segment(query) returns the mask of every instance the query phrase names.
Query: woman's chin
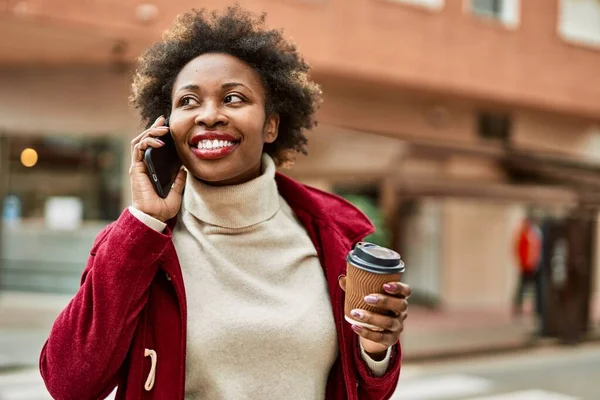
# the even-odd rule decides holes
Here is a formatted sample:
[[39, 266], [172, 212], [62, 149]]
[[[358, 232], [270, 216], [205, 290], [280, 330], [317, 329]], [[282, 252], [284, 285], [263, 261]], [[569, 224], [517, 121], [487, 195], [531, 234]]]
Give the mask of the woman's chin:
[[234, 185], [244, 183], [253, 179], [260, 175], [260, 164], [255, 168], [248, 169], [246, 165], [242, 164], [231, 158], [228, 157], [220, 160], [197, 160], [199, 159], [186, 160], [185, 164], [187, 169], [195, 178], [204, 183], [213, 186]]
[[226, 173], [225, 171], [207, 171], [207, 168], [201, 168], [203, 169], [195, 168], [188, 168], [188, 172], [196, 179], [208, 185], [215, 186], [221, 186], [233, 184], [236, 180], [237, 174]]
[[208, 185], [215, 186], [220, 186], [226, 184], [221, 182], [226, 182], [229, 180], [226, 176], [220, 175], [207, 175], [206, 173], [202, 173], [202, 174], [192, 172], [193, 177], [198, 180]]
[[220, 160], [213, 160], [209, 161], [196, 159], [192, 157], [186, 157], [187, 159], [183, 162], [189, 174], [198, 180], [211, 185], [215, 185], [222, 181], [226, 181], [234, 178], [236, 174], [230, 171], [231, 168]]

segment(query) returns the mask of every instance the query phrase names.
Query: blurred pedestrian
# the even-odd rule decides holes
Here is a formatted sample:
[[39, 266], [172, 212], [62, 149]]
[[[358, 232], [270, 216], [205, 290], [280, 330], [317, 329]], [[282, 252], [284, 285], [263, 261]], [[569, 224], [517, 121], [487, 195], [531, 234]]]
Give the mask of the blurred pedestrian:
[[515, 243], [515, 253], [517, 262], [519, 269], [519, 279], [515, 296], [513, 311], [514, 315], [521, 315], [523, 311], [523, 304], [525, 292], [532, 286], [535, 297], [534, 308], [536, 314], [540, 312], [537, 301], [541, 295], [538, 282], [538, 277], [542, 253], [542, 233], [531, 212], [523, 219], [518, 228]]
[[[148, 128], [132, 141], [130, 176], [132, 206], [97, 236], [78, 292], [56, 321], [41, 354], [40, 368], [47, 387], [55, 399], [102, 399], [118, 386], [117, 399], [237, 399], [389, 399], [398, 383], [401, 358], [399, 340], [407, 310], [408, 286], [396, 281], [386, 285], [386, 294], [375, 294], [364, 299], [389, 312], [385, 315], [363, 311], [361, 320], [380, 329], [354, 328], [343, 320], [344, 295], [337, 278], [345, 272], [345, 256], [355, 243], [374, 231], [371, 222], [349, 203], [276, 173], [276, 167], [292, 161], [295, 154], [307, 151], [303, 130], [313, 128], [321, 93], [319, 87], [308, 78], [309, 67], [280, 31], [265, 28], [264, 19], [235, 6], [220, 14], [194, 10], [179, 17], [172, 28], [141, 57], [133, 85], [132, 101]], [[170, 133], [183, 166], [166, 198], [159, 197], [152, 184], [144, 160], [145, 150], [162, 148]]]

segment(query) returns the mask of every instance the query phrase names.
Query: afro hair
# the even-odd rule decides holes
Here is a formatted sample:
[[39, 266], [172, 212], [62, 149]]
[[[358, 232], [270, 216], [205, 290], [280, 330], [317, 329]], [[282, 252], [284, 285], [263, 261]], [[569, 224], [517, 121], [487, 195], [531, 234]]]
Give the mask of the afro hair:
[[293, 161], [297, 153], [307, 154], [306, 148], [307, 140], [303, 132], [316, 126], [315, 114], [321, 102], [321, 88], [309, 79], [309, 66], [299, 54], [295, 45], [284, 39], [281, 31], [266, 28], [264, 14], [256, 15], [236, 5], [228, 8], [222, 12], [209, 12], [204, 9], [190, 11], [177, 17], [172, 27], [163, 34], [163, 39], [153, 45], [139, 58], [132, 85], [131, 103], [139, 111], [143, 123], [148, 127], [161, 115], [168, 115], [171, 109], [171, 91], [177, 75], [185, 65], [198, 56], [209, 53], [223, 53], [231, 55], [245, 62], [258, 72], [265, 88], [267, 114], [277, 114], [280, 120], [278, 137], [274, 142], [265, 144], [264, 151], [271, 155], [279, 165]]

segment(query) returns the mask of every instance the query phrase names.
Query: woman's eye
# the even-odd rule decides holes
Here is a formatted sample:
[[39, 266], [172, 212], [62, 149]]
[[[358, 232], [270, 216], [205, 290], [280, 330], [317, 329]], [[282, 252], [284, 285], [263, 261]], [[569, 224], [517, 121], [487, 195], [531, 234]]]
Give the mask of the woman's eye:
[[225, 97], [224, 101], [226, 104], [239, 103], [244, 101], [244, 100], [241, 96], [234, 94], [230, 94]]
[[188, 106], [198, 104], [197, 100], [191, 97], [183, 97], [180, 102], [182, 106]]

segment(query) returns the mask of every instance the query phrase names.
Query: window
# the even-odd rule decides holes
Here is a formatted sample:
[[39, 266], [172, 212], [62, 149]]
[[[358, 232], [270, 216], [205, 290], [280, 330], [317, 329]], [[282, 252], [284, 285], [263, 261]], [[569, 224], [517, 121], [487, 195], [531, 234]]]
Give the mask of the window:
[[498, 113], [480, 112], [477, 117], [478, 118], [477, 123], [479, 136], [485, 139], [496, 140], [505, 143], [509, 141], [510, 139], [512, 127], [512, 121], [510, 115], [503, 113]]
[[81, 270], [89, 255], [90, 249], [96, 235], [108, 222], [117, 219], [122, 209], [122, 188], [127, 179], [122, 168], [128, 157], [125, 142], [119, 137], [49, 135], [15, 134], [0, 135], [0, 202], [1, 211], [0, 230], [0, 289], [64, 293], [75, 294], [79, 285]]
[[520, 0], [467, 0], [469, 9], [469, 11], [475, 15], [483, 17], [497, 20], [510, 27], [514, 27], [519, 24], [520, 4]]
[[436, 9], [438, 10], [443, 8], [444, 6], [445, 0], [389, 0], [391, 1], [399, 3], [403, 3], [420, 6], [432, 9]]
[[125, 159], [122, 153], [122, 143], [120, 139], [100, 137], [79, 137], [40, 135], [10, 135], [3, 138], [6, 147], [7, 157], [4, 164], [6, 175], [9, 210], [3, 210], [3, 216], [13, 215], [18, 208], [18, 215], [14, 215], [12, 219], [22, 219], [28, 221], [47, 220], [49, 208], [58, 200], [73, 207], [81, 210], [81, 219], [85, 221], [111, 221], [117, 219], [121, 211], [122, 163]]
[[474, 14], [500, 19], [502, 10], [502, 0], [472, 0], [472, 10]]
[[559, 12], [559, 26], [558, 28], [560, 36], [569, 41], [575, 43], [600, 47], [600, 0], [561, 0]]

